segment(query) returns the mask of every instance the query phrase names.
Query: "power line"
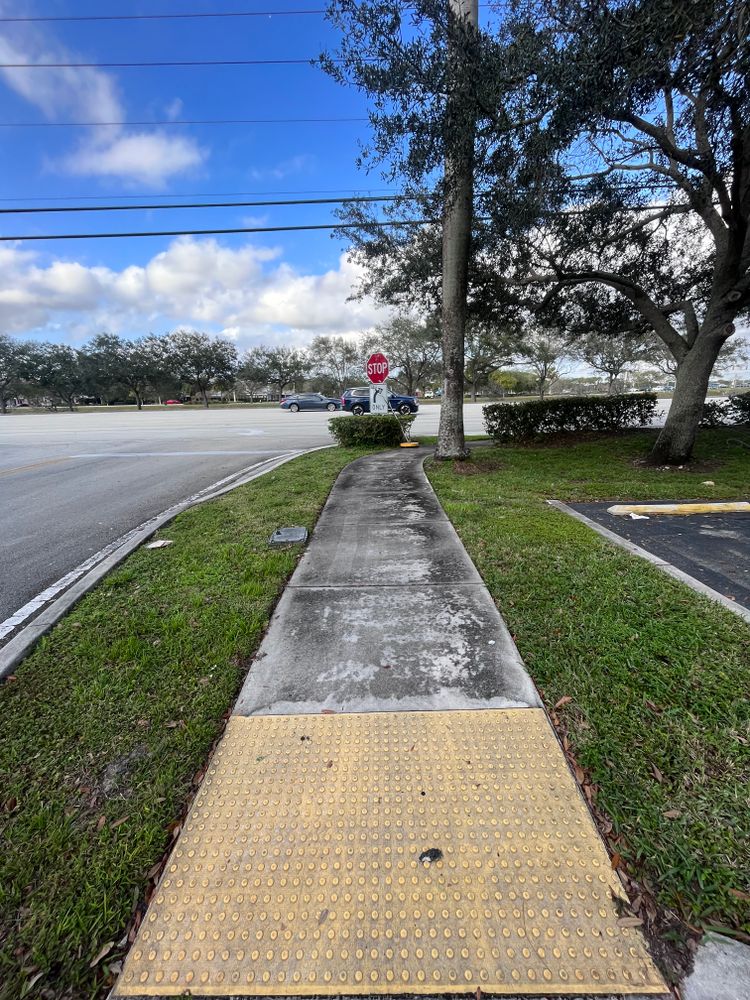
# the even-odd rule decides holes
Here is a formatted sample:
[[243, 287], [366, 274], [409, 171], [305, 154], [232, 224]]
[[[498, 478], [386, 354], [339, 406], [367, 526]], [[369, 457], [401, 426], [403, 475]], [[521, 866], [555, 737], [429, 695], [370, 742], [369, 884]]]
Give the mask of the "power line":
[[12, 214], [90, 212], [152, 210], [264, 207], [385, 202], [412, 200], [404, 196], [390, 195], [388, 196], [364, 196], [344, 198], [327, 198], [220, 202], [169, 203], [147, 204], [69, 206], [0, 208], [0, 214]]
[[[189, 235], [215, 235], [340, 230], [429, 225], [441, 223], [441, 219], [370, 221], [363, 223], [336, 223], [309, 225], [260, 227], [244, 227], [213, 229], [199, 229], [164, 231], [146, 231], [60, 234], [0, 236], [0, 242], [46, 241], [68, 239], [99, 239], [122, 238], [161, 237]], [[661, 205], [639, 206], [625, 207], [625, 211], [641, 212], [672, 209], [681, 210], [685, 206]], [[559, 210], [538, 213], [546, 217], [565, 216], [582, 216], [589, 214], [584, 210]], [[483, 218], [474, 220], [478, 222], [491, 222], [491, 219]]]
[[334, 118], [226, 119], [166, 120], [120, 121], [80, 122], [0, 122], [0, 128], [68, 128], [123, 127], [205, 125], [214, 126], [237, 125], [334, 124], [367, 122], [368, 117], [341, 117]]
[[[162, 194], [166, 198], [208, 198], [241, 197], [273, 195], [332, 194], [339, 192], [355, 193], [361, 196], [363, 193], [384, 192], [390, 192], [390, 188], [370, 189], [338, 189], [316, 189], [269, 191], [200, 192], [173, 194]], [[8, 198], [0, 198], [0, 202], [62, 201], [101, 201], [116, 197], [122, 200], [149, 197], [143, 194], [127, 195], [123, 194], [111, 195], [93, 196], [57, 196], [35, 197], [31, 196]]]
[[271, 16], [323, 15], [327, 12], [325, 8], [319, 9], [303, 9], [281, 10], [209, 12], [107, 15], [67, 15], [45, 16], [6, 16], [0, 17], [0, 23], [35, 23], [68, 22], [119, 21], [157, 20], [177, 20], [219, 18], [237, 18]]
[[[179, 67], [236, 66], [304, 65], [313, 66], [316, 57], [292, 59], [246, 59], [224, 60], [188, 60], [109, 62], [98, 63], [84, 62], [70, 62], [0, 63], [0, 69], [31, 69], [50, 68], [54, 69], [71, 68], [92, 68], [99, 69], [122, 68]], [[344, 60], [332, 58], [331, 62], [338, 63]]]
[[[165, 20], [177, 20], [285, 16], [323, 15], [327, 12], [325, 8], [311, 9], [271, 10], [255, 11], [186, 12], [180, 13], [134, 14], [108, 15], [66, 15], [32, 16], [0, 16], [0, 23], [28, 23], [118, 21]], [[480, 7], [490, 6], [500, 8], [502, 4], [479, 4]]]
[[[331, 224], [261, 227], [243, 227], [218, 229], [182, 230], [168, 231], [83, 233], [44, 235], [20, 235], [0, 236], [0, 242], [57, 240], [68, 239], [94, 239], [180, 236], [185, 235], [215, 235], [333, 230], [360, 228], [358, 222], [348, 224]], [[368, 227], [385, 227], [405, 225], [417, 225], [434, 224], [440, 220], [420, 219], [422, 220], [404, 220], [369, 222]]]

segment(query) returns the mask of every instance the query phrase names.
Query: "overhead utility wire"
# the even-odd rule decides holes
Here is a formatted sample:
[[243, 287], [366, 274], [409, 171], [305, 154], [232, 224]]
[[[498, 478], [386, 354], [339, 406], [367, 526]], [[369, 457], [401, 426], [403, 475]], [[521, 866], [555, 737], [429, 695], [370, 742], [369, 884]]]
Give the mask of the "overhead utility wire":
[[[295, 198], [266, 200], [160, 203], [140, 203], [97, 205], [30, 206], [6, 208], [0, 206], [0, 215], [8, 214], [38, 214], [61, 213], [137, 211], [188, 209], [267, 207], [276, 207], [309, 205], [383, 203], [381, 202], [418, 201], [416, 196], [398, 194], [394, 195], [362, 195], [299, 199]], [[641, 206], [630, 206], [632, 211]]]
[[[304, 9], [246, 11], [190, 12], [139, 14], [99, 15], [60, 15], [38, 16], [0, 16], [0, 23], [75, 22], [106, 21], [169, 20], [204, 19], [217, 18], [235, 18], [275, 16], [322, 15], [328, 11], [324, 8]], [[494, 9], [502, 4], [491, 4]], [[487, 6], [480, 3], [480, 7]]]
[[[96, 239], [119, 238], [160, 237], [190, 235], [212, 235], [339, 230], [439, 224], [442, 219], [418, 219], [416, 220], [395, 220], [360, 223], [349, 223], [261, 227], [245, 227], [214, 229], [200, 229], [165, 231], [146, 231], [60, 234], [30, 235], [19, 234], [0, 237], [0, 242], [42, 241], [68, 239]], [[580, 216], [588, 214], [580, 210], [559, 210], [541, 213], [547, 216]], [[653, 206], [631, 207], [625, 210], [637, 212], [672, 209], [676, 206], [665, 205]], [[476, 222], [488, 222], [492, 219], [477, 219]]]
[[[348, 224], [332, 224], [237, 228], [164, 231], [105, 233], [85, 233], [46, 235], [28, 235], [0, 236], [1, 242], [73, 239], [125, 238], [135, 237], [197, 235], [212, 235], [326, 230], [359, 228], [359, 224], [352, 223]], [[423, 220], [405, 220], [373, 222], [367, 226], [387, 227], [391, 226], [432, 224], [440, 220], [421, 219]]]
[[[91, 62], [42, 62], [0, 63], [0, 69], [81, 68], [125, 68], [235, 66], [296, 65], [314, 65], [315, 57], [292, 59], [246, 59], [224, 60], [185, 60], [110, 62], [95, 63]], [[342, 62], [342, 59], [331, 59], [335, 63]], [[368, 59], [362, 61], [371, 62], [375, 60]]]
[[270, 16], [322, 15], [326, 13], [325, 7], [318, 9], [293, 9], [250, 11], [205, 12], [162, 13], [150, 14], [92, 15], [9, 16], [0, 17], [0, 23], [63, 22], [116, 21], [151, 20], [171, 20], [221, 18], [236, 18]]
[[413, 200], [405, 196], [391, 195], [387, 196], [376, 196], [325, 198], [218, 202], [170, 203], [146, 204], [29, 207], [0, 208], [0, 214], [58, 213], [120, 211], [190, 209], [288, 206], [387, 202]]
[[271, 124], [331, 124], [368, 122], [368, 117], [341, 117], [335, 118], [224, 119], [164, 120], [78, 122], [0, 122], [0, 128], [17, 128], [108, 127], [177, 126], [184, 125], [248, 125]]
[[[366, 193], [381, 192], [391, 192], [390, 188], [350, 189], [337, 188], [335, 189], [307, 189], [267, 191], [201, 192], [189, 192], [178, 194], [163, 194], [162, 197], [175, 198], [215, 198], [281, 195], [325, 194], [331, 195], [344, 192], [348, 194], [355, 193], [361, 197]], [[0, 198], [0, 202], [64, 201], [103, 201], [112, 198], [117, 198], [121, 200], [149, 197], [149, 194], [113, 194], [94, 196], [77, 195], [69, 196], [54, 196], [38, 197], [30, 196], [7, 198]]]

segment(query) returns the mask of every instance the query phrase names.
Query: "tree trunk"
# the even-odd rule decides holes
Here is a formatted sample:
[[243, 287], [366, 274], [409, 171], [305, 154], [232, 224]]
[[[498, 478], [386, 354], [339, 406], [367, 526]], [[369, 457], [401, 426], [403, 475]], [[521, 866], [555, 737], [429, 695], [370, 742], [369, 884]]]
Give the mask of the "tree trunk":
[[471, 399], [474, 404], [477, 400], [477, 378], [473, 378], [471, 386]]
[[0, 394], [0, 414], [7, 415], [7, 399], [4, 395]]
[[140, 394], [137, 390], [133, 390], [136, 398], [137, 408], [138, 412], [142, 410], [142, 404], [143, 406], [142, 398]]
[[724, 340], [722, 336], [700, 336], [677, 368], [675, 388], [670, 408], [665, 423], [650, 454], [650, 461], [656, 464], [684, 464], [690, 459], [702, 413], [711, 373]]
[[[436, 458], [444, 460], [465, 458], [468, 454], [464, 436], [463, 413], [465, 328], [473, 205], [473, 162], [474, 128], [459, 128], [454, 134], [445, 165], [445, 199], [442, 246], [442, 332], [443, 386]], [[461, 47], [460, 28], [470, 31], [478, 22], [477, 0], [449, 0], [451, 12], [459, 27], [449, 40], [451, 73], [446, 120], [466, 121], [466, 104], [471, 86], [471, 68]]]
[[201, 388], [201, 392], [203, 399], [203, 404], [204, 408], [209, 408], [209, 403], [208, 396], [206, 388]]

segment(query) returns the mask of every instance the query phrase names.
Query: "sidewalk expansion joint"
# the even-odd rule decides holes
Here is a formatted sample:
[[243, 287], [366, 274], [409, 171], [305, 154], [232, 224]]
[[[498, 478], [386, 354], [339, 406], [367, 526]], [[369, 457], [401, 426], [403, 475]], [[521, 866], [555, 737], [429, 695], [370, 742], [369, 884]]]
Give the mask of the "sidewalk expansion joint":
[[537, 709], [255, 717], [231, 717], [127, 959], [112, 997], [179, 996], [342, 996], [471, 994], [522, 995], [656, 995], [667, 991], [638, 930], [619, 917], [619, 906], [626, 898], [543, 710]]

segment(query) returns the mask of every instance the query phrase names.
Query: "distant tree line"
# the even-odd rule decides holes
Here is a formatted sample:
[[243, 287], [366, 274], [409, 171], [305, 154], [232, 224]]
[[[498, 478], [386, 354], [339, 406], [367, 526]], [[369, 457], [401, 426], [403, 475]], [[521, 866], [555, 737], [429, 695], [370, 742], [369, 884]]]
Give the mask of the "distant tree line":
[[[78, 402], [132, 402], [139, 409], [147, 402], [162, 402], [170, 397], [197, 398], [206, 408], [216, 395], [247, 400], [281, 397], [288, 389], [321, 391], [327, 395], [339, 395], [348, 387], [366, 384], [365, 362], [374, 349], [383, 351], [389, 359], [394, 387], [411, 396], [441, 386], [441, 335], [437, 318], [420, 319], [398, 316], [355, 341], [341, 336], [316, 336], [307, 348], [257, 346], [240, 355], [233, 343], [224, 337], [183, 329], [167, 334], [128, 339], [101, 332], [80, 348], [54, 343], [23, 341], [0, 334], [0, 412], [20, 398], [34, 405], [73, 410]], [[573, 366], [583, 364], [596, 373], [595, 379], [608, 394], [621, 387], [626, 373], [646, 386], [675, 376], [674, 359], [647, 328], [629, 330], [614, 338], [607, 331], [586, 329], [584, 317], [565, 316], [556, 327], [544, 327], [531, 317], [506, 327], [477, 318], [468, 323], [465, 351], [465, 381], [474, 401], [478, 395], [538, 394], [542, 399], [555, 387], [559, 388]], [[741, 341], [726, 343], [716, 368], [748, 360]], [[577, 383], [592, 385], [592, 379], [567, 380], [566, 391]]]

